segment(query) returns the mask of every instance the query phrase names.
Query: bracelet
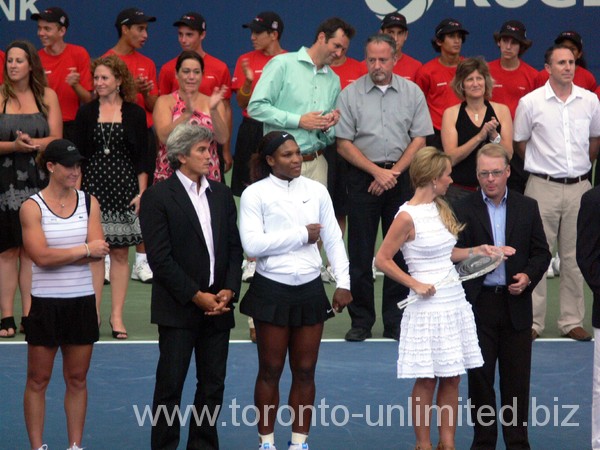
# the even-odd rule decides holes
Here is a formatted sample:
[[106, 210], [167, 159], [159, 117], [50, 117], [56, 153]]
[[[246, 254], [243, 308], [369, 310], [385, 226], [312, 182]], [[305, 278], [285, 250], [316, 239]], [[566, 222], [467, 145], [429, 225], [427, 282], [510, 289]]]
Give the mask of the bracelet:
[[471, 257], [475, 254], [474, 253], [473, 247], [470, 247], [468, 252], [468, 256]]
[[87, 243], [82, 244], [85, 246], [86, 252], [86, 257], [90, 257], [91, 255], [91, 253], [89, 247]]
[[137, 193], [139, 194], [136, 194], [137, 199], [138, 198], [141, 198], [141, 194]]
[[242, 86], [239, 91], [239, 93], [243, 96], [248, 97], [250, 96], [252, 92], [251, 90], [248, 92], [244, 92], [243, 90], [243, 86]]
[[489, 139], [489, 142], [495, 144], [500, 144], [501, 140], [501, 138], [500, 134], [496, 134], [498, 135], [493, 139]]

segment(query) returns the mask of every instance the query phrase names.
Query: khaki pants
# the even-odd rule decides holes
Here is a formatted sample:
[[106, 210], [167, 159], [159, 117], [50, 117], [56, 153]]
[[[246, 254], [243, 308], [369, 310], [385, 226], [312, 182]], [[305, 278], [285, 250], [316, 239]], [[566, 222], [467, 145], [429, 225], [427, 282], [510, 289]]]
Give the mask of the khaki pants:
[[[537, 200], [549, 248], [553, 249], [556, 242], [560, 260], [560, 286], [559, 290], [560, 314], [557, 322], [560, 333], [564, 335], [574, 328], [582, 325], [585, 312], [583, 278], [577, 264], [576, 259], [577, 218], [582, 195], [592, 187], [587, 180], [569, 185], [552, 182], [532, 175], [528, 180], [525, 191], [525, 195]], [[541, 335], [544, 329], [547, 303], [547, 283], [544, 277], [533, 291], [533, 329]]]
[[302, 163], [302, 176], [313, 180], [318, 182], [327, 187], [328, 164], [323, 154], [311, 161], [307, 161]]

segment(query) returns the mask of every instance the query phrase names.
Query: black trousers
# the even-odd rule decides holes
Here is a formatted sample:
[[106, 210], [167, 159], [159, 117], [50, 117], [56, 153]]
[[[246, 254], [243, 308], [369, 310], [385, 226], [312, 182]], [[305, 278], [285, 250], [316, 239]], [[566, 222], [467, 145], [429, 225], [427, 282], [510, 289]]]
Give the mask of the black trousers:
[[[507, 303], [517, 301], [508, 293], [481, 292], [473, 308], [476, 321], [478, 338], [484, 361], [483, 367], [468, 371], [468, 384], [469, 396], [472, 407], [471, 413], [474, 424], [474, 434], [471, 450], [495, 450], [498, 432], [498, 419], [501, 423], [506, 450], [530, 450], [527, 428], [524, 424], [528, 419], [532, 346], [530, 326], [522, 330], [515, 330], [511, 322]], [[500, 405], [504, 407], [502, 417], [497, 410], [494, 387], [496, 367], [498, 361], [500, 396]], [[485, 414], [494, 411], [495, 417], [483, 414], [478, 421], [477, 411], [482, 411], [482, 406]]]
[[[371, 330], [376, 318], [374, 303], [374, 285], [372, 275], [372, 261], [380, 221], [383, 235], [386, 235], [400, 206], [412, 196], [409, 179], [407, 171], [401, 174], [395, 187], [378, 196], [370, 194], [367, 190], [373, 179], [369, 174], [349, 164], [348, 177], [348, 247], [350, 267], [351, 289], [353, 300], [348, 307], [352, 322], [352, 326]], [[385, 330], [397, 331], [403, 313], [397, 307], [397, 302], [408, 296], [408, 288], [384, 276], [382, 302], [382, 315]], [[394, 260], [403, 270], [408, 271], [402, 255], [399, 251]]]
[[[193, 403], [199, 418], [204, 417], [201, 423], [197, 423], [193, 414], [189, 414], [189, 434], [186, 450], [219, 450], [216, 416], [214, 423], [210, 424], [207, 416], [218, 415], [223, 399], [230, 330], [217, 330], [208, 320], [196, 329], [188, 329], [159, 326], [159, 346], [160, 354], [156, 374], [156, 382], [153, 401], [153, 414], [162, 411], [156, 424], [151, 430], [151, 449], [156, 450], [176, 450], [180, 439], [180, 423], [176, 418], [170, 426], [164, 412], [166, 411], [171, 418], [176, 406], [180, 407], [182, 391], [189, 367], [192, 353], [195, 355], [197, 385]], [[185, 414], [187, 404], [180, 408]]]

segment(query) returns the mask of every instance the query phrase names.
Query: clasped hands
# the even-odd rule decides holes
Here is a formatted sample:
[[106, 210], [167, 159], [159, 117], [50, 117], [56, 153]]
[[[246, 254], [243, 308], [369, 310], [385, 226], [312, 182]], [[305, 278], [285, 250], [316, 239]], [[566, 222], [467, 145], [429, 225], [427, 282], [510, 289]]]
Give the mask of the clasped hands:
[[234, 294], [232, 290], [228, 289], [222, 289], [216, 294], [198, 291], [192, 300], [199, 308], [203, 310], [205, 315], [210, 316], [214, 316], [221, 315], [232, 310], [228, 305], [233, 298]]
[[340, 111], [335, 109], [327, 113], [320, 111], [309, 112], [301, 115], [298, 127], [308, 130], [319, 130], [326, 132], [333, 126], [337, 124], [340, 118]]
[[368, 191], [371, 195], [379, 196], [388, 190], [396, 186], [398, 180], [397, 179], [401, 172], [390, 169], [386, 169], [378, 167], [374, 174], [374, 179], [369, 186]]

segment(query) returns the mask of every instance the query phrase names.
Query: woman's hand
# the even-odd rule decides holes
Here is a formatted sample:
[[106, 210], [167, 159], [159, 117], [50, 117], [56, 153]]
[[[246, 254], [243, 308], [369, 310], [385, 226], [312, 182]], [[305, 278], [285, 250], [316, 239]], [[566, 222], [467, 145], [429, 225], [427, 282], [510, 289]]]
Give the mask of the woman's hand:
[[141, 195], [137, 194], [130, 202], [128, 206], [133, 207], [135, 214], [139, 216], [140, 204], [141, 199]]
[[91, 258], [98, 259], [104, 258], [109, 252], [109, 246], [106, 241], [102, 239], [97, 239], [99, 240], [95, 240], [87, 242], [87, 247], [89, 250]]
[[317, 223], [318, 224], [310, 224], [306, 225], [306, 226], [308, 233], [308, 244], [313, 244], [319, 241], [320, 239], [320, 231], [322, 227], [321, 225]]
[[219, 104], [223, 101], [227, 92], [229, 88], [225, 85], [220, 86], [222, 87], [215, 87], [211, 96], [210, 97], [209, 106], [211, 111], [217, 108]]
[[491, 120], [485, 123], [479, 133], [480, 141], [486, 141], [492, 139], [498, 134], [496, 130], [499, 124], [498, 120], [494, 117], [492, 117]]
[[352, 296], [350, 291], [346, 289], [337, 288], [333, 295], [332, 306], [335, 312], [335, 313], [339, 313], [343, 311], [343, 310], [348, 304], [352, 302]]
[[33, 144], [33, 139], [26, 133], [24, 133], [19, 130], [17, 130], [16, 134], [17, 136], [14, 143], [15, 152], [22, 153], [28, 153], [40, 150], [40, 145]]
[[415, 280], [415, 281], [414, 285], [410, 286], [410, 287], [416, 294], [424, 297], [428, 297], [433, 296], [436, 292], [435, 286], [432, 284], [427, 284], [419, 282]]

